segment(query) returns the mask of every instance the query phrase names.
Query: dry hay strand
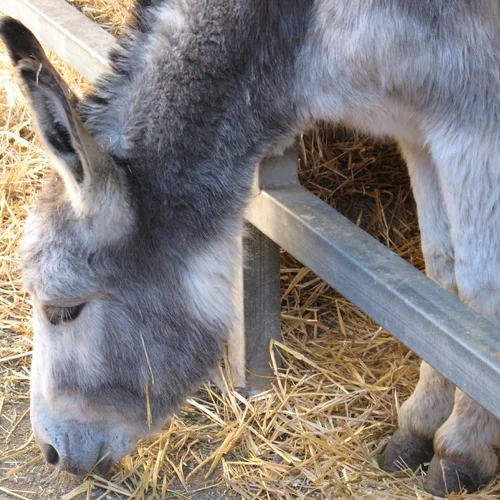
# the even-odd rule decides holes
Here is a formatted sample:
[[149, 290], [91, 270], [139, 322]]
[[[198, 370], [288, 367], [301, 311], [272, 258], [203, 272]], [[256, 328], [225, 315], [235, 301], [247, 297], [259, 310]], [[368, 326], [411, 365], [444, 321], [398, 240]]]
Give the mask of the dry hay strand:
[[122, 34], [130, 16], [130, 12], [134, 4], [134, 0], [65, 0], [69, 3], [73, 5], [84, 14], [91, 19], [96, 22], [107, 31], [115, 35]]
[[[422, 489], [423, 471], [390, 475], [379, 470], [378, 457], [395, 427], [399, 405], [411, 394], [418, 376], [418, 361], [415, 356], [320, 279], [283, 251], [281, 275], [283, 340], [273, 346], [276, 380], [268, 392], [250, 400], [235, 392], [222, 395], [210, 386], [204, 387], [174, 415], [161, 433], [141, 442], [135, 451], [120, 461], [107, 479], [92, 474], [82, 481], [63, 474], [54, 474], [43, 462], [31, 432], [27, 414], [29, 402], [29, 366], [32, 347], [31, 309], [21, 286], [17, 245], [27, 212], [49, 166], [44, 153], [34, 135], [31, 117], [15, 84], [4, 48], [0, 53], [0, 135], [1, 209], [2, 217], [0, 303], [0, 498], [94, 498], [162, 499], [167, 498], [290, 498], [429, 499]], [[419, 269], [424, 269], [414, 205], [410, 192], [408, 177], [394, 145], [380, 143], [325, 124], [300, 139], [300, 182]], [[115, 34], [121, 29], [132, 1], [74, 0], [74, 5]], [[499, 479], [475, 495], [454, 495], [452, 499], [497, 499], [500, 495]], [[75, 90], [84, 91], [87, 83], [55, 58], [51, 58]], [[279, 356], [283, 368], [275, 367]]]

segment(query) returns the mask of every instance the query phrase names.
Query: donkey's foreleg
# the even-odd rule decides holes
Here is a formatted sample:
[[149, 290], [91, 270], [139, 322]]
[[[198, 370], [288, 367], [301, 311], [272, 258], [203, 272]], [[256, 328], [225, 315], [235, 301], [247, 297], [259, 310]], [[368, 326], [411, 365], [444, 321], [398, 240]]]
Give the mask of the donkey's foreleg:
[[434, 454], [433, 441], [434, 436], [439, 427], [444, 423], [452, 411], [453, 405], [454, 385], [448, 381], [440, 374], [424, 361], [420, 368], [420, 377], [415, 390], [411, 396], [401, 407], [398, 418], [399, 427], [389, 442], [384, 455], [384, 470], [395, 471], [407, 468], [416, 469], [421, 465], [430, 461]]
[[[402, 406], [399, 413], [399, 427], [386, 448], [384, 459], [384, 469], [393, 471], [408, 467], [414, 469], [420, 465], [431, 460], [433, 453], [433, 435], [449, 416], [453, 408], [454, 386], [428, 364], [422, 361], [419, 381], [413, 394]], [[454, 274], [454, 256], [446, 214], [439, 186], [439, 181], [435, 166], [428, 151], [421, 147], [402, 142], [401, 147], [407, 162], [417, 206], [423, 253], [425, 258], [427, 275], [451, 292], [456, 294], [456, 286]]]
[[[460, 299], [495, 324], [500, 325], [500, 154], [497, 128], [480, 124], [466, 129], [451, 130], [447, 125], [441, 137], [437, 128], [430, 147], [438, 168], [438, 174], [448, 217], [455, 256], [455, 278]], [[457, 492], [464, 486], [471, 492], [490, 478], [496, 470], [498, 462], [494, 447], [500, 444], [500, 429], [498, 420], [462, 392], [457, 391], [453, 413], [439, 430], [434, 441], [435, 457], [432, 461], [426, 481], [426, 489], [440, 495], [450, 492]]]
[[426, 479], [426, 490], [437, 495], [459, 491], [463, 488], [471, 492], [475, 491], [480, 485], [487, 483], [496, 471], [498, 464], [496, 453], [493, 446], [500, 446], [500, 427], [497, 419], [465, 394], [457, 388], [454, 408], [452, 414], [436, 434], [434, 443], [436, 452], [431, 462]]

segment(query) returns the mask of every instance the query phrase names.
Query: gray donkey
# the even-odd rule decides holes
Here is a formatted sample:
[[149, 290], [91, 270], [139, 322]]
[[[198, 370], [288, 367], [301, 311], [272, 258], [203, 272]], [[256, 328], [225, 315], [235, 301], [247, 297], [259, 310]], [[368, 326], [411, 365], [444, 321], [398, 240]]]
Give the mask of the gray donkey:
[[[101, 474], [133, 448], [138, 437], [159, 428], [168, 416], [213, 370], [237, 319], [231, 287], [239, 261], [238, 240], [256, 166], [267, 152], [320, 119], [340, 121], [379, 135], [397, 137], [407, 162], [416, 199], [428, 275], [493, 322], [500, 322], [500, 7], [496, 0], [141, 0], [136, 7], [134, 20], [118, 51], [111, 55], [113, 70], [80, 103], [53, 68], [33, 35], [14, 19], [4, 18], [0, 30], [36, 119], [38, 131], [56, 167], [28, 219], [22, 246], [25, 283], [34, 303], [35, 347], [32, 366], [32, 425], [46, 459], [59, 469], [84, 475], [96, 464]], [[424, 362], [418, 387], [399, 413], [399, 428], [385, 451], [385, 467], [393, 471], [401, 461], [413, 469], [430, 460], [425, 489], [440, 495], [465, 487], [471, 492], [489, 480], [498, 468], [494, 447], [500, 445], [500, 422]], [[149, 426], [145, 396], [150, 400]]]

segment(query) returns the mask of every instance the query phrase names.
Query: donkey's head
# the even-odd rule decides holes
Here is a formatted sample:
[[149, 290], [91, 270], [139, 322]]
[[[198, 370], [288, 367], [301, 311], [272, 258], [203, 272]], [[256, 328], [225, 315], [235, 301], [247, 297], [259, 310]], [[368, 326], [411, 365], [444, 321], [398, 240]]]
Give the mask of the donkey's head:
[[[179, 241], [178, 235], [166, 234], [143, 203], [144, 195], [124, 160], [118, 164], [91, 135], [75, 110], [77, 100], [47, 59], [42, 48], [30, 31], [13, 19], [5, 18], [0, 25], [0, 35], [7, 47], [23, 91], [30, 103], [40, 136], [56, 167], [28, 218], [21, 247], [25, 285], [31, 295], [34, 307], [35, 345], [32, 366], [32, 425], [46, 459], [61, 469], [84, 475], [96, 465], [100, 473], [133, 448], [138, 438], [161, 425], [182, 399], [200, 383], [217, 363], [223, 336], [227, 332], [231, 314], [231, 256], [220, 252], [215, 254], [201, 244], [191, 249], [189, 240]], [[196, 300], [208, 303], [196, 305]]]

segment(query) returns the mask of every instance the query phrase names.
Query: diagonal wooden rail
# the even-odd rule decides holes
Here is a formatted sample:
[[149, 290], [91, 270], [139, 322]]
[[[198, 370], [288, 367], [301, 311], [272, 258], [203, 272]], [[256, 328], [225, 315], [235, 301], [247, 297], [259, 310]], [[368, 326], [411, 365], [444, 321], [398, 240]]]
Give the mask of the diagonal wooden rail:
[[[250, 288], [254, 294], [245, 298], [245, 307], [252, 307], [261, 313], [254, 317], [265, 317], [265, 312], [274, 311], [270, 332], [262, 336], [262, 323], [246, 324], [247, 345], [261, 352], [268, 350], [263, 343], [276, 336], [278, 304], [272, 302], [280, 295], [269, 291], [265, 273], [276, 272], [277, 245], [281, 246], [310, 268], [400, 340], [500, 419], [500, 330], [469, 308], [298, 184], [296, 173], [296, 155], [292, 152], [283, 157], [266, 160], [259, 170], [256, 194], [248, 210], [247, 219], [257, 230], [259, 273], [255, 271]], [[108, 67], [106, 54], [116, 43], [112, 37], [63, 0], [1, 0], [0, 11], [19, 19], [30, 28], [45, 45], [88, 79], [93, 80]], [[271, 301], [260, 300], [271, 296]]]

